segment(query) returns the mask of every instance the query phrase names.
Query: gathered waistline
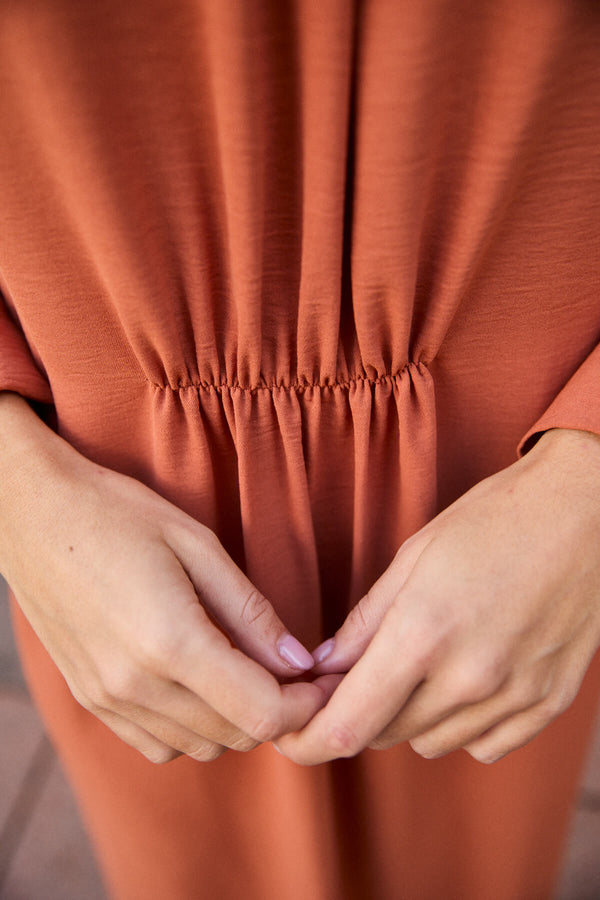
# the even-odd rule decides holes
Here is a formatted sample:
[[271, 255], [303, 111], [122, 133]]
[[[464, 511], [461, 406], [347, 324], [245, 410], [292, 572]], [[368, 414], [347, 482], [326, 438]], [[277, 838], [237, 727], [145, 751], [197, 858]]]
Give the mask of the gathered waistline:
[[348, 390], [355, 386], [362, 385], [373, 386], [392, 383], [403, 377], [409, 370], [414, 369], [420, 372], [428, 372], [428, 364], [421, 360], [414, 362], [410, 362], [395, 373], [387, 373], [374, 377], [366, 375], [355, 375], [347, 379], [321, 382], [315, 382], [299, 380], [288, 382], [272, 382], [262, 381], [254, 385], [246, 386], [236, 382], [231, 383], [225, 382], [200, 381], [178, 382], [176, 384], [162, 383], [148, 379], [149, 383], [157, 390], [177, 392], [186, 390], [224, 392], [229, 393], [238, 391], [251, 394], [263, 391], [271, 392], [284, 391], [299, 393], [310, 390], [328, 390], [333, 389]]

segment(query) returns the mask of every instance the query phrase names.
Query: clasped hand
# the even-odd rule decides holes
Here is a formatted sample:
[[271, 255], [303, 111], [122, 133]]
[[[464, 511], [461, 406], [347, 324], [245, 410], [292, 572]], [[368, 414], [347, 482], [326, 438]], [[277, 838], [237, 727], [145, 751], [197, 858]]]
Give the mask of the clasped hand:
[[276, 746], [297, 763], [312, 764], [355, 754], [367, 747], [382, 749], [407, 740], [422, 757], [435, 758], [462, 747], [480, 762], [491, 763], [528, 742], [571, 704], [600, 641], [600, 440], [589, 433], [552, 430], [519, 462], [478, 484], [401, 546], [392, 564], [353, 610], [337, 634], [314, 652], [322, 661], [314, 671], [346, 673], [326, 706], [300, 732], [283, 737]]
[[582, 432], [548, 431], [524, 459], [480, 483], [403, 544], [392, 563], [335, 634], [311, 656], [287, 630], [271, 606], [233, 562], [212, 532], [135, 480], [92, 464], [46, 429], [30, 411], [11, 399], [4, 401], [20, 451], [9, 463], [1, 499], [4, 526], [0, 562], [27, 618], [62, 673], [75, 698], [128, 743], [156, 763], [184, 754], [207, 762], [229, 749], [246, 751], [267, 740], [297, 764], [313, 764], [407, 741], [424, 757], [436, 757], [462, 746], [478, 760], [491, 762], [527, 742], [571, 703], [600, 641], [600, 439]]

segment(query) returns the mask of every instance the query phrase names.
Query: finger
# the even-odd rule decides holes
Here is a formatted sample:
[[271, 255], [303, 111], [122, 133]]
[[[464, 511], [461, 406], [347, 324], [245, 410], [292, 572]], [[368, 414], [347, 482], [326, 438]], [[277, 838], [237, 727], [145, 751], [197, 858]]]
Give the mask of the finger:
[[[189, 756], [209, 760], [215, 758], [228, 748], [240, 752], [247, 752], [258, 746], [258, 742], [217, 714], [205, 704], [199, 703], [194, 694], [179, 685], [173, 685], [174, 692], [164, 696], [163, 704], [165, 716], [158, 716], [154, 713], [149, 713], [147, 729], [150, 733]], [[327, 699], [331, 696], [342, 676], [332, 675], [317, 679], [319, 687]], [[179, 726], [180, 723], [189, 723], [189, 728]], [[199, 741], [199, 736], [204, 736], [204, 742]]]
[[[352, 756], [364, 749], [396, 716], [416, 687], [426, 676], [427, 672], [414, 641], [400, 642], [394, 619], [397, 614], [394, 607], [387, 615], [382, 626], [361, 658], [342, 680], [327, 704], [299, 733], [286, 735], [278, 744], [283, 753], [299, 764], [312, 765], [336, 758]], [[398, 657], [397, 646], [410, 648], [400, 660]]]
[[178, 530], [176, 534], [170, 534], [170, 545], [184, 567], [205, 607], [223, 627], [241, 650], [280, 677], [289, 677], [311, 669], [314, 664], [313, 656], [287, 629], [271, 605], [232, 560], [213, 533], [194, 522], [192, 528]]
[[244, 752], [256, 748], [257, 742], [220, 715], [190, 690], [177, 683], [168, 683], [162, 679], [150, 676], [145, 679], [143, 691], [138, 698], [146, 705], [142, 707], [132, 700], [120, 702], [117, 707], [119, 714], [134, 722], [166, 744], [179, 750], [189, 756], [204, 760], [214, 759], [228, 748]]
[[157, 764], [163, 764], [183, 755], [179, 751], [169, 746], [149, 733], [143, 728], [114, 712], [95, 708], [93, 715], [106, 725], [111, 731], [127, 744], [137, 750], [151, 762]]
[[319, 687], [328, 701], [344, 678], [346, 676], [340, 673], [334, 673], [336, 674], [323, 675], [316, 678], [312, 683]]
[[[153, 695], [153, 705], [162, 712], [136, 710], [137, 723], [158, 739], [187, 755], [203, 761], [215, 759], [228, 748], [240, 752], [247, 752], [258, 746], [258, 742], [254, 740], [217, 714], [188, 690], [179, 685], [173, 685], [173, 690], [165, 691], [163, 696]], [[343, 676], [331, 675], [317, 679], [320, 688], [326, 698], [331, 695]]]
[[[518, 670], [495, 692], [490, 692], [489, 699], [466, 707], [454, 714], [450, 715], [429, 731], [407, 738], [416, 752], [427, 758], [435, 758], [468, 745], [473, 745], [483, 736], [500, 735], [500, 725], [512, 721], [513, 725], [519, 720], [525, 723], [531, 711], [532, 723], [524, 728], [524, 735], [531, 733], [530, 738], [524, 738], [525, 743], [568, 706], [576, 695], [591, 660], [595, 653], [595, 641], [585, 634], [575, 645], [568, 645], [550, 655], [543, 656], [524, 669]], [[383, 734], [375, 743], [383, 747], [391, 735]], [[539, 728], [537, 722], [538, 713], [547, 718]], [[410, 702], [405, 710], [409, 713]]]
[[577, 695], [587, 667], [587, 663], [582, 669], [566, 673], [562, 672], [556, 677], [554, 686], [546, 698], [536, 705], [507, 719], [464, 745], [464, 749], [478, 761], [489, 764], [499, 760], [511, 752], [525, 745], [535, 738], [544, 728], [560, 715], [567, 710]]
[[450, 714], [436, 726], [423, 732], [407, 733], [407, 729], [394, 723], [383, 732], [370, 747], [374, 749], [385, 749], [405, 740], [409, 741], [413, 750], [423, 757], [429, 759], [438, 758], [463, 747], [491, 729], [520, 712], [531, 708], [535, 703], [524, 699], [521, 705], [511, 702], [511, 698], [503, 693], [488, 703], [477, 704], [462, 710], [455, 714]]
[[272, 740], [282, 734], [302, 728], [327, 701], [327, 692], [317, 683], [295, 683], [282, 685], [261, 665], [232, 646], [225, 636], [213, 625], [200, 605], [196, 604], [180, 612], [178, 623], [179, 639], [176, 652], [170, 651], [168, 671], [169, 677], [190, 690], [227, 721], [259, 743]]
[[418, 532], [404, 543], [389, 566], [364, 597], [357, 603], [333, 638], [328, 639], [313, 651], [316, 673], [346, 672], [362, 656], [380, 625], [388, 609], [395, 600], [408, 579], [416, 562], [430, 540], [428, 533]]
[[[156, 682], [181, 685], [196, 696], [196, 707], [189, 712], [190, 729], [203, 738], [213, 738], [204, 722], [193, 724], [205, 717], [204, 703], [233, 727], [231, 733], [241, 731], [255, 742], [261, 743], [302, 727], [327, 702], [328, 692], [318, 684], [296, 683], [282, 687], [264, 667], [238, 650], [214, 624], [200, 603], [189, 580], [170, 549], [160, 568], [160, 583], [153, 583], [152, 590], [170, 597], [170, 604], [152, 608], [130, 637], [131, 654], [120, 654], [102, 662], [86, 690], [99, 710], [150, 709], [157, 699]], [[214, 735], [216, 744], [226, 740], [233, 746], [238, 746], [239, 737], [222, 736], [222, 729]], [[168, 708], [172, 698], [161, 708], [168, 719], [173, 720], [173, 713]]]
[[536, 703], [547, 693], [551, 661], [529, 673], [520, 675], [518, 679], [512, 679], [504, 666], [495, 665], [489, 660], [475, 657], [468, 663], [455, 653], [431, 673], [427, 680], [418, 686], [397, 716], [370, 745], [374, 749], [383, 749], [408, 740], [416, 751], [427, 758], [440, 755], [462, 746], [467, 739], [475, 737], [502, 719]]
[[144, 730], [161, 743], [175, 750], [198, 761], [205, 762], [213, 761], [223, 754], [229, 747], [238, 750], [247, 751], [255, 748], [258, 744], [238, 731], [230, 729], [229, 735], [230, 745], [226, 746], [208, 737], [203, 736], [184, 727], [169, 717], [146, 711], [137, 714], [136, 725], [143, 725]]
[[[387, 729], [385, 733], [379, 736], [371, 746], [374, 749], [385, 749], [407, 739], [413, 750], [426, 759], [438, 758], [463, 747], [483, 734], [516, 714], [516, 710], [507, 708], [506, 699], [502, 698], [494, 707], [482, 709], [475, 707], [447, 717], [441, 724], [415, 737], [407, 738], [400, 732], [396, 731], [393, 726]], [[523, 708], [530, 709], [530, 705]]]
[[488, 764], [498, 761], [511, 752], [524, 746], [536, 737], [550, 722], [555, 716], [550, 717], [542, 704], [526, 711], [511, 717], [477, 738], [464, 745], [464, 749], [477, 761]]
[[[297, 683], [281, 686], [265, 668], [236, 649], [210, 620], [202, 607], [196, 601], [179, 605], [177, 618], [169, 624], [170, 632], [155, 640], [145, 636], [137, 659], [113, 660], [86, 692], [94, 698], [94, 708], [114, 711], [158, 736], [164, 742], [190, 753], [190, 745], [205, 740], [234, 749], [245, 751], [272, 737], [302, 727], [314, 713], [327, 702], [336, 681], [336, 676], [324, 676], [313, 683]], [[164, 719], [162, 726], [157, 725], [157, 716]], [[158, 629], [153, 625], [149, 633], [154, 634]]]
[[[481, 680], [471, 685], [462, 693], [454, 691], [454, 696], [458, 703], [446, 715], [430, 725], [419, 707], [424, 708], [424, 703], [410, 701], [397, 719], [374, 741], [373, 748], [382, 749], [404, 740], [409, 740], [414, 750], [425, 758], [437, 758], [462, 747], [505, 720], [521, 712], [536, 706], [549, 696], [561, 663], [557, 654], [545, 658], [530, 666], [529, 670], [519, 671], [494, 685], [494, 680]], [[425, 689], [442, 693], [449, 679], [440, 673]]]

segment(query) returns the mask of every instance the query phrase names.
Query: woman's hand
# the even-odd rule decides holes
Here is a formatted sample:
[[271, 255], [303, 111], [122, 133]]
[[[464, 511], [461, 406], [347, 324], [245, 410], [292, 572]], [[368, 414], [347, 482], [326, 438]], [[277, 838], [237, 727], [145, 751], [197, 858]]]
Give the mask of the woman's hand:
[[[311, 656], [288, 632], [271, 607], [229, 557], [213, 533], [137, 481], [92, 464], [45, 427], [20, 397], [0, 394], [0, 564], [25, 615], [61, 671], [76, 699], [124, 740], [154, 762], [163, 762], [184, 753], [199, 760], [211, 760], [228, 748], [244, 751], [302, 727], [325, 702], [334, 679], [280, 685], [276, 679], [297, 676], [314, 665]], [[235, 648], [214, 622], [232, 638]]]
[[303, 730], [277, 741], [279, 750], [297, 762], [308, 765], [355, 754], [366, 747], [385, 748], [407, 740], [422, 757], [435, 758], [462, 747], [481, 762], [493, 762], [526, 743], [571, 704], [600, 641], [600, 438], [584, 432], [553, 430], [546, 433], [523, 459], [474, 487], [402, 546], [390, 566], [356, 607], [336, 635], [314, 652], [322, 661], [316, 672], [348, 672], [328, 703]]

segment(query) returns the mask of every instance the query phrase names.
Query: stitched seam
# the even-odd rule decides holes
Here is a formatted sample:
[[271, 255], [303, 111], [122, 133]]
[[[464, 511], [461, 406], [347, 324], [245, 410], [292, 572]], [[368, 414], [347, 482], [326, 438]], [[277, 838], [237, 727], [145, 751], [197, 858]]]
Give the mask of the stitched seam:
[[225, 382], [218, 383], [206, 381], [190, 382], [179, 382], [175, 385], [159, 383], [148, 378], [147, 382], [158, 390], [177, 392], [182, 390], [213, 391], [217, 393], [239, 391], [252, 394], [261, 391], [293, 391], [301, 393], [308, 390], [348, 389], [359, 384], [377, 385], [390, 383], [401, 377], [407, 370], [414, 368], [428, 370], [428, 365], [424, 361], [410, 362], [395, 374], [385, 374], [374, 378], [358, 375], [343, 381], [336, 381], [328, 383], [294, 381], [286, 384], [270, 383], [264, 382], [250, 387], [241, 385], [237, 382], [232, 384]]

